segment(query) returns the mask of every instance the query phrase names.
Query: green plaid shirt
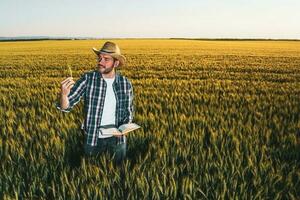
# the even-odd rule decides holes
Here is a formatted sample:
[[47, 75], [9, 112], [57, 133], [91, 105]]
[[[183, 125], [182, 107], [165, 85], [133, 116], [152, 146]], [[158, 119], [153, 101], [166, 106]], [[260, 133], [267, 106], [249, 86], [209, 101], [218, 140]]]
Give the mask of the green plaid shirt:
[[[79, 80], [75, 83], [70, 92], [68, 96], [69, 102], [69, 107], [66, 109], [61, 109], [59, 104], [57, 102], [56, 107], [63, 112], [69, 112], [83, 97], [84, 101], [84, 109], [85, 119], [82, 127], [87, 135], [87, 144], [92, 146], [96, 146], [101, 122], [107, 85], [101, 74], [98, 70], [94, 70], [83, 74]], [[133, 118], [133, 89], [132, 85], [128, 79], [118, 73], [116, 73], [115, 79], [113, 83], [113, 88], [115, 95], [116, 99], [116, 103], [115, 124], [117, 127], [125, 123], [132, 122]]]

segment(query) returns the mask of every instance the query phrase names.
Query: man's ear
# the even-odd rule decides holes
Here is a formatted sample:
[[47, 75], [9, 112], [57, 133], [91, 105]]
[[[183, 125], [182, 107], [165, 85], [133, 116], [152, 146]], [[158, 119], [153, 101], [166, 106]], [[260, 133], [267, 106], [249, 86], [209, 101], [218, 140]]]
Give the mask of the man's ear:
[[120, 63], [119, 60], [116, 60], [114, 63], [114, 67], [118, 67]]

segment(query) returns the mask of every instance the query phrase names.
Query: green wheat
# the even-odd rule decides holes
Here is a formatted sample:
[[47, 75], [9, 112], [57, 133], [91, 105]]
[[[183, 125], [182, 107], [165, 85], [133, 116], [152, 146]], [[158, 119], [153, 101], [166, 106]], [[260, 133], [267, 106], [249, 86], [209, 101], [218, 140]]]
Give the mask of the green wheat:
[[68, 72], [71, 78], [72, 76], [72, 70], [70, 65], [68, 63], [67, 68], [68, 66]]
[[[156, 40], [116, 40], [124, 50], [128, 62], [117, 71], [129, 78], [134, 88], [135, 122], [144, 127], [128, 135], [128, 159], [120, 165], [114, 165], [108, 153], [92, 157], [83, 157], [83, 149], [84, 139], [79, 126], [83, 119], [84, 104], [78, 103], [71, 112], [66, 115], [56, 109], [54, 103], [60, 102], [57, 94], [60, 90], [58, 82], [63, 81], [65, 75], [72, 76], [71, 66], [75, 66], [70, 59], [76, 49], [76, 67], [72, 67], [76, 76], [95, 69], [94, 53], [89, 49], [98, 44], [97, 40], [66, 41], [0, 42], [0, 177], [1, 199], [300, 199], [300, 161], [299, 157], [300, 135], [300, 41], [236, 41]], [[88, 97], [84, 91], [92, 89], [83, 87], [79, 94], [85, 95], [82, 100]]]

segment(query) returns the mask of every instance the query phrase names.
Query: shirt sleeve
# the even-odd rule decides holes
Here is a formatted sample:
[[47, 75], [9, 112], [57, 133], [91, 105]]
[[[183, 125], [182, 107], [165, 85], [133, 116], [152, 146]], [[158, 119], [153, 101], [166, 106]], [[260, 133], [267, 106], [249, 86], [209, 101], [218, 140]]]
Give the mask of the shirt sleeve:
[[126, 120], [127, 122], [125, 123], [131, 123], [133, 122], [134, 114], [134, 109], [133, 100], [134, 98], [133, 87], [131, 83], [129, 83], [130, 87], [129, 88], [128, 95], [129, 93], [128, 104], [127, 108], [128, 112], [128, 117], [127, 115]]
[[70, 112], [73, 107], [79, 102], [82, 96], [84, 96], [86, 89], [87, 75], [85, 74], [83, 75], [82, 75], [80, 79], [76, 81], [76, 82], [73, 87], [72, 87], [70, 92], [68, 96], [69, 104], [68, 108], [64, 109], [62, 109], [59, 102], [56, 103], [56, 108], [63, 112]]

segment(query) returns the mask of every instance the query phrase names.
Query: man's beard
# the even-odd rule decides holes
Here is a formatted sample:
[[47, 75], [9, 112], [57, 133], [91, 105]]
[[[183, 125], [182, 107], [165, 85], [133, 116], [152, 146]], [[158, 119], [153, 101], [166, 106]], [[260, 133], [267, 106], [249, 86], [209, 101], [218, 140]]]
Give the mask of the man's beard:
[[98, 65], [99, 71], [103, 74], [107, 74], [111, 72], [114, 68], [114, 66], [109, 67], [107, 68], [101, 65]]

